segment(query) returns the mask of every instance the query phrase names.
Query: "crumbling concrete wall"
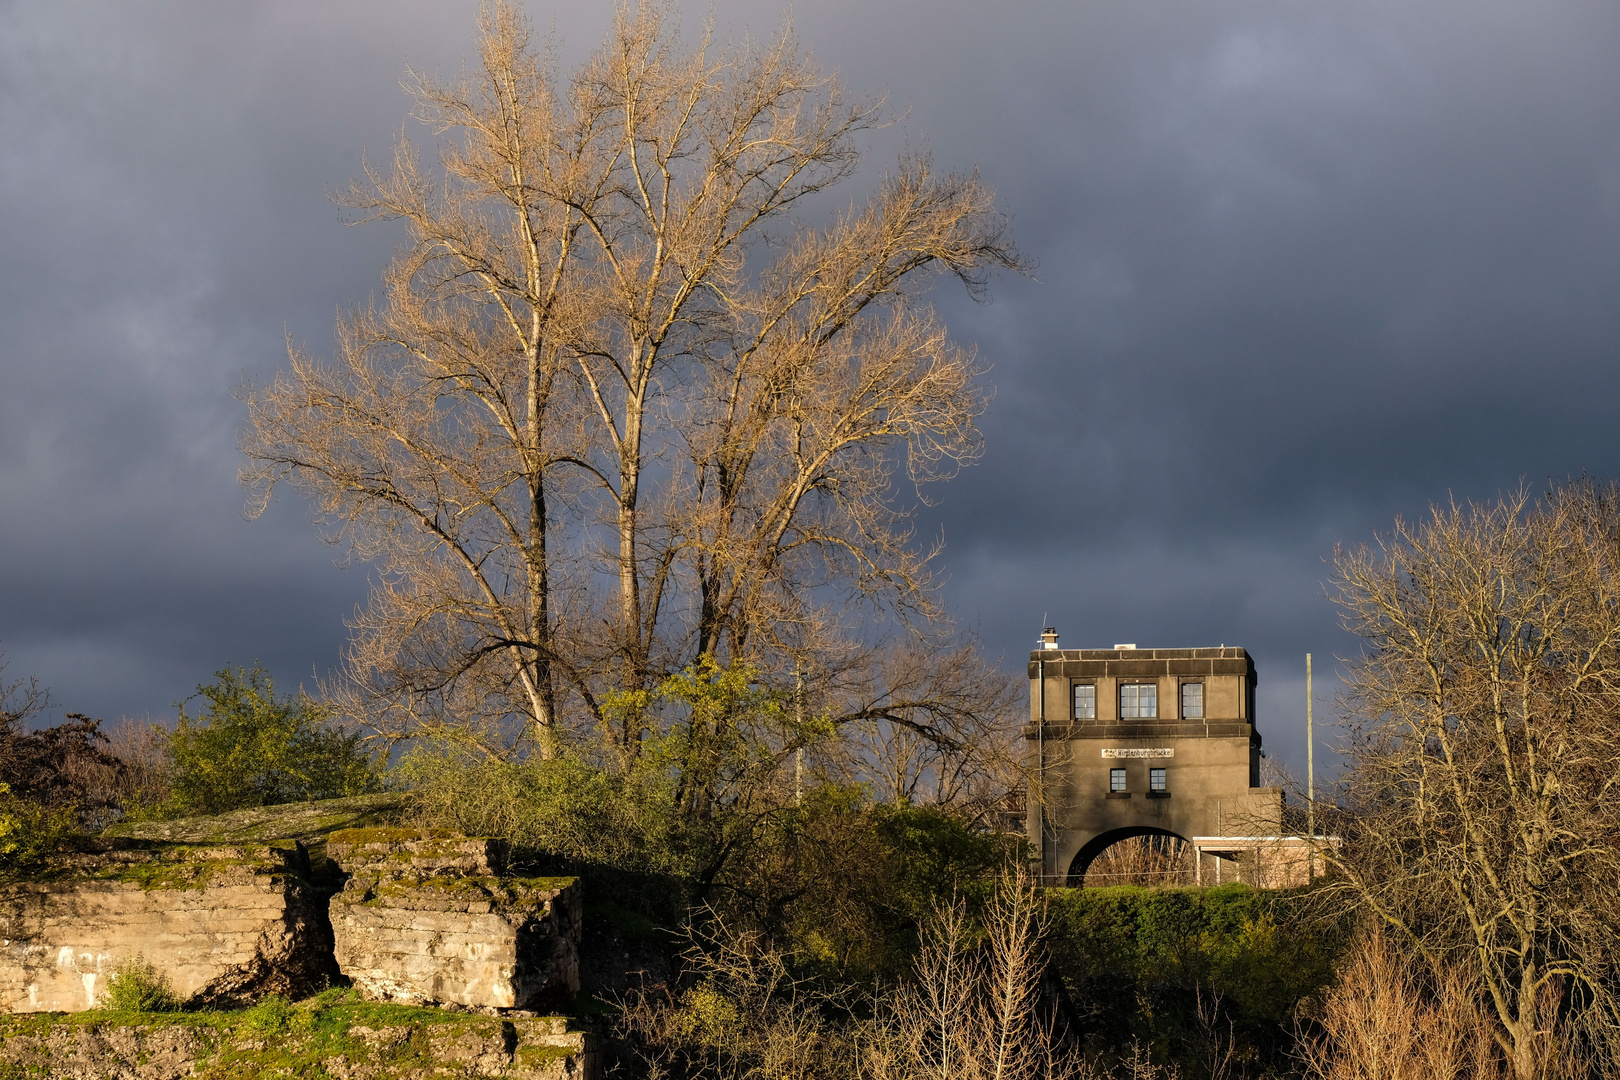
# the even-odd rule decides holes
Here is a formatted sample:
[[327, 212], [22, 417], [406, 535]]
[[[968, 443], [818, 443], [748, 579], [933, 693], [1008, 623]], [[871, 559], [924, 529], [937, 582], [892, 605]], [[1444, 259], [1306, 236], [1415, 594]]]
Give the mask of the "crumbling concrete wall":
[[80, 1017], [42, 1018], [0, 1017], [0, 1075], [83, 1080], [180, 1080], [192, 1077], [271, 1076], [327, 1076], [358, 1080], [441, 1080], [446, 1077], [499, 1077], [508, 1080], [593, 1080], [600, 1072], [593, 1040], [585, 1032], [569, 1031], [563, 1018], [505, 1020], [464, 1016], [435, 1017], [428, 1021], [367, 1015], [390, 1007], [370, 1005], [359, 1008], [341, 1006], [321, 1011], [320, 1030], [297, 1022], [276, 1031], [252, 1024], [252, 1014], [241, 1014], [236, 1025], [222, 1025], [218, 1019], [189, 1023], [175, 1016], [147, 1022], [130, 1015], [96, 1023]]
[[162, 973], [180, 999], [196, 1004], [231, 1005], [266, 993], [301, 994], [334, 974], [323, 898], [309, 885], [307, 855], [298, 843], [195, 847], [124, 840], [87, 845], [87, 850], [59, 857], [39, 880], [0, 885], [0, 1012], [80, 1011], [96, 1006], [119, 963], [139, 956]]
[[333, 898], [330, 910], [337, 963], [358, 990], [373, 1000], [525, 1010], [566, 1000], [579, 990], [578, 938], [582, 919], [580, 890], [574, 878], [520, 878], [503, 873], [505, 850], [497, 841], [397, 829], [367, 829], [333, 833], [326, 854], [348, 877], [344, 890]]

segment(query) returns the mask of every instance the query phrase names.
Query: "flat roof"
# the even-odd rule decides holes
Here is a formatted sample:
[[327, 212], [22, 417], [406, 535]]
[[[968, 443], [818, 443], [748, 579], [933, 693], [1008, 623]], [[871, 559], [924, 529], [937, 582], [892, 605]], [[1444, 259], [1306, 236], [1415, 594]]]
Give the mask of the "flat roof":
[[1075, 649], [1036, 649], [1031, 651], [1030, 660], [1115, 660], [1119, 659], [1142, 660], [1175, 659], [1247, 659], [1248, 655], [1245, 648], [1225, 645], [1216, 647], [1193, 648]]

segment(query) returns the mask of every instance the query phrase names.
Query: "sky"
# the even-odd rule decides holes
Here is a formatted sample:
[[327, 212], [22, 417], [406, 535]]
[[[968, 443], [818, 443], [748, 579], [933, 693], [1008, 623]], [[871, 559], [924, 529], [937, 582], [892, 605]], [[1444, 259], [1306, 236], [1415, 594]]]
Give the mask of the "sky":
[[[904, 148], [927, 148], [941, 167], [981, 169], [1037, 271], [999, 280], [982, 306], [941, 285], [931, 297], [954, 335], [992, 364], [984, 459], [935, 493], [920, 530], [943, 539], [943, 597], [958, 620], [1017, 671], [1044, 624], [1057, 627], [1063, 647], [1245, 645], [1259, 668], [1258, 722], [1270, 752], [1297, 772], [1303, 768], [1304, 654], [1315, 654], [1318, 727], [1331, 742], [1338, 661], [1358, 650], [1326, 596], [1335, 544], [1359, 544], [1438, 501], [1480, 499], [1577, 475], [1620, 476], [1614, 417], [1620, 381], [1620, 9], [1608, 2], [1121, 0], [968, 4], [952, 0], [827, 0], [798, 6], [730, 1], [679, 9], [690, 29], [712, 16], [719, 38], [767, 37], [790, 15], [801, 45], [854, 91], [886, 95], [899, 120], [875, 139], [847, 197], [857, 198]], [[385, 225], [349, 228], [328, 196], [415, 127], [400, 82], [406, 68], [454, 75], [470, 57], [476, 2], [0, 3], [0, 639], [9, 677], [37, 676], [61, 710], [162, 720], [221, 666], [262, 662], [287, 689], [332, 670], [368, 574], [322, 541], [293, 493], [250, 522], [237, 476], [242, 384], [267, 379], [285, 362], [287, 338], [328, 353], [337, 311], [373, 296], [398, 234]], [[611, 3], [528, 4], [567, 71], [607, 32]]]

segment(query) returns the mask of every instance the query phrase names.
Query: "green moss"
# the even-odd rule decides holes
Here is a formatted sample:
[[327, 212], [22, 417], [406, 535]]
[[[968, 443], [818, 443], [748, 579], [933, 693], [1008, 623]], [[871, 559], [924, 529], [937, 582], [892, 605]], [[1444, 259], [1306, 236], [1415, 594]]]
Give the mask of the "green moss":
[[[355, 1065], [367, 1065], [367, 1075], [383, 1080], [441, 1064], [433, 1054], [434, 1032], [447, 1032], [453, 1040], [463, 1030], [500, 1043], [504, 1020], [433, 1008], [361, 1001], [348, 989], [333, 989], [297, 1004], [270, 997], [248, 1010], [153, 1014], [100, 1012], [0, 1016], [0, 1080], [19, 1080], [52, 1075], [44, 1066], [25, 1066], [4, 1061], [7, 1041], [15, 1037], [42, 1037], [61, 1029], [80, 1031], [112, 1027], [141, 1029], [147, 1032], [178, 1025], [192, 1029], [199, 1044], [195, 1075], [207, 1079], [297, 1077], [314, 1080], [352, 1073]], [[565, 1047], [519, 1045], [518, 1062], [529, 1066], [569, 1055]]]
[[316, 842], [339, 830], [394, 826], [409, 809], [409, 796], [401, 793], [384, 793], [373, 795], [270, 806], [211, 816], [158, 821], [122, 822], [106, 830], [106, 837], [190, 843], [220, 843], [261, 842], [280, 839]]
[[328, 844], [336, 843], [351, 844], [401, 843], [423, 840], [476, 839], [464, 837], [454, 831], [442, 829], [420, 829], [400, 827], [370, 827], [366, 828], [346, 828], [327, 835]]
[[571, 877], [533, 877], [517, 878], [482, 875], [439, 874], [419, 877], [410, 875], [376, 880], [365, 893], [363, 900], [348, 899], [343, 902], [356, 902], [368, 905], [387, 904], [396, 899], [421, 895], [426, 892], [439, 894], [454, 902], [471, 903], [487, 901], [496, 906], [509, 903], [530, 904], [549, 898], [578, 880]]
[[527, 1067], [532, 1067], [567, 1057], [574, 1052], [571, 1048], [563, 1046], [545, 1045], [521, 1046], [516, 1049], [514, 1057], [518, 1064]]

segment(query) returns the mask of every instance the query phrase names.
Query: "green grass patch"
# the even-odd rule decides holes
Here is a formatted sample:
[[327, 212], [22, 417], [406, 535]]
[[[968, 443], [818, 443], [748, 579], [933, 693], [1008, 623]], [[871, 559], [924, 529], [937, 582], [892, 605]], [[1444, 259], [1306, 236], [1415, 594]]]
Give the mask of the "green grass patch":
[[[147, 1012], [100, 1010], [69, 1014], [25, 1014], [0, 1017], [0, 1055], [8, 1041], [18, 1037], [45, 1038], [58, 1030], [87, 1031], [110, 1028], [131, 1028], [149, 1032], [168, 1027], [185, 1027], [194, 1031], [199, 1045], [195, 1075], [210, 1080], [230, 1078], [304, 1078], [322, 1080], [351, 1072], [354, 1065], [398, 1067], [400, 1075], [438, 1064], [433, 1049], [436, 1033], [449, 1032], [454, 1039], [456, 1029], [477, 1033], [500, 1044], [504, 1020], [428, 1007], [361, 1001], [350, 988], [333, 988], [301, 1002], [270, 996], [248, 1009]], [[536, 1063], [568, 1055], [568, 1048], [543, 1045], [519, 1045], [519, 1061]], [[0, 1080], [49, 1075], [14, 1062], [0, 1062]], [[393, 1070], [367, 1074], [386, 1080]], [[535, 1021], [535, 1031], [547, 1031], [545, 1021]], [[347, 1063], [329, 1072], [328, 1064]]]

